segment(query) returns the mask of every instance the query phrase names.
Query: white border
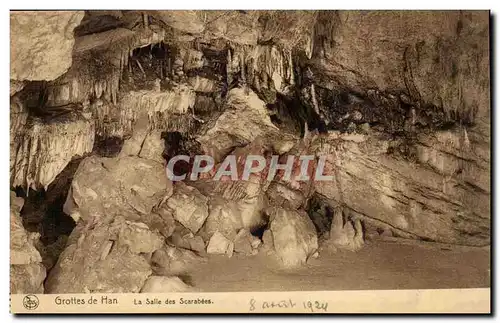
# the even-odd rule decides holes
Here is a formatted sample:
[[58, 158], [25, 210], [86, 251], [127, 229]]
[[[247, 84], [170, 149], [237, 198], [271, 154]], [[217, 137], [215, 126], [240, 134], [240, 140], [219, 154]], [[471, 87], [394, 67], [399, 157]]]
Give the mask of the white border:
[[[9, 39], [9, 9], [110, 9], [114, 8], [127, 9], [415, 9], [492, 9], [492, 14], [496, 16], [493, 33], [495, 49], [498, 38], [498, 13], [500, 12], [498, 0], [481, 0], [467, 1], [459, 0], [449, 1], [421, 0], [412, 2], [406, 1], [366, 1], [354, 0], [333, 2], [318, 0], [272, 2], [268, 0], [236, 1], [213, 1], [156, 1], [152, 2], [124, 0], [114, 2], [99, 0], [74, 1], [46, 0], [42, 1], [30, 0], [19, 0], [8, 3], [3, 1], [0, 13], [1, 42], [3, 46], [1, 67], [3, 76], [0, 80], [2, 83], [4, 107], [0, 109], [1, 116], [0, 121], [0, 140], [2, 155], [0, 162], [0, 183], [3, 183], [4, 190], [0, 195], [0, 201], [3, 212], [2, 216], [4, 222], [0, 231], [2, 254], [2, 259], [8, 259], [9, 249], [9, 199], [7, 189], [9, 162], [9, 111], [9, 97], [7, 93], [10, 87], [8, 75], [9, 71], [9, 53], [8, 49]], [[14, 317], [9, 314], [9, 262], [5, 260], [1, 266], [0, 292], [0, 312], [2, 320], [12, 321]], [[63, 316], [58, 318], [67, 321], [77, 321], [98, 322], [106, 320], [116, 321], [125, 319], [125, 317], [88, 317], [80, 318]], [[265, 317], [257, 317], [253, 319], [265, 322], [270, 320], [287, 322], [291, 317], [272, 318]], [[500, 144], [492, 127], [492, 139], [495, 144], [493, 149], [499, 151]], [[427, 322], [442, 321], [442, 318], [421, 317]], [[494, 83], [493, 90], [498, 101], [498, 83]], [[493, 124], [499, 124], [500, 113], [496, 112]], [[498, 75], [498, 62], [496, 62], [493, 73]], [[38, 318], [47, 321], [53, 321], [55, 317]], [[332, 320], [343, 321], [347, 318], [331, 317]], [[498, 200], [498, 189], [491, 200]], [[498, 232], [498, 218], [495, 222], [495, 232]], [[199, 318], [191, 318], [185, 317], [184, 320], [202, 320]], [[144, 319], [136, 316], [128, 319], [135, 320]], [[349, 318], [349, 320], [358, 321], [362, 318]], [[454, 321], [457, 319], [452, 317], [443, 319]], [[466, 317], [465, 321], [472, 321], [476, 319]], [[175, 318], [157, 317], [162, 320]], [[32, 320], [37, 318], [28, 317], [23, 319]], [[494, 50], [495, 54], [498, 58], [498, 51]], [[497, 110], [495, 105], [491, 111]], [[494, 308], [498, 309], [496, 301]], [[497, 176], [493, 179], [496, 184]]]

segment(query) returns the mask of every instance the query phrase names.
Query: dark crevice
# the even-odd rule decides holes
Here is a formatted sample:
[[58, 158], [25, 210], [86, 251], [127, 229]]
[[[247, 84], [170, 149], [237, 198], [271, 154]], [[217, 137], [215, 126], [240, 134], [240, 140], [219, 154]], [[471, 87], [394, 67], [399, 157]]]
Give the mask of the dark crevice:
[[306, 207], [307, 212], [313, 223], [316, 229], [318, 236], [321, 237], [329, 233], [333, 217], [333, 211], [330, 206], [327, 202], [317, 195], [313, 195], [309, 200]]
[[94, 144], [93, 152], [100, 156], [105, 157], [116, 157], [120, 153], [124, 143], [124, 139], [119, 137], [107, 137], [103, 138], [101, 137], [97, 137]]
[[47, 188], [47, 190], [42, 189], [35, 191], [31, 189], [27, 193], [23, 188], [17, 187], [15, 189], [17, 196], [23, 197], [25, 201], [20, 213], [23, 221], [23, 225], [28, 231], [40, 233], [40, 241], [46, 246], [55, 243], [60, 236], [68, 236], [72, 231], [76, 225], [73, 219], [63, 211], [63, 207], [66, 200], [73, 177], [82, 159], [78, 158], [70, 162], [66, 167]]
[[268, 215], [264, 213], [262, 213], [262, 219], [260, 223], [250, 228], [250, 232], [253, 236], [257, 237], [262, 240], [265, 231], [269, 229], [270, 221], [269, 222], [270, 219]]

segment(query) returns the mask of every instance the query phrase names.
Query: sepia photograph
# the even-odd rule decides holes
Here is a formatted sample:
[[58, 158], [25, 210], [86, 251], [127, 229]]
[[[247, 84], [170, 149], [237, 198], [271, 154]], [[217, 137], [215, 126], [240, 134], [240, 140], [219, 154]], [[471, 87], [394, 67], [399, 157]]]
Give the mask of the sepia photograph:
[[10, 10], [10, 292], [12, 313], [104, 312], [143, 313], [219, 313], [452, 312], [490, 312], [492, 214], [491, 193], [491, 13], [486, 10]]

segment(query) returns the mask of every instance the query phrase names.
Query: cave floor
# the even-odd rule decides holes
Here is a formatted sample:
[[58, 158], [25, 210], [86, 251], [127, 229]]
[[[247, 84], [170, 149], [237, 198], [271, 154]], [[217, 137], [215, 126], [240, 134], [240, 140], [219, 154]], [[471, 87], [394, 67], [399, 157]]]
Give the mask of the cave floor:
[[263, 252], [253, 256], [243, 256], [236, 254], [231, 257], [210, 255], [208, 261], [200, 266], [188, 276], [191, 284], [202, 291], [207, 292], [252, 291], [290, 291], [392, 289], [429, 289], [452, 288], [490, 288], [490, 249], [444, 245], [429, 243], [403, 243], [396, 241], [371, 241], [366, 243], [362, 250], [355, 252], [340, 251], [334, 252], [322, 251], [318, 259], [311, 259], [307, 265], [296, 270], [286, 271], [278, 268], [275, 261]]

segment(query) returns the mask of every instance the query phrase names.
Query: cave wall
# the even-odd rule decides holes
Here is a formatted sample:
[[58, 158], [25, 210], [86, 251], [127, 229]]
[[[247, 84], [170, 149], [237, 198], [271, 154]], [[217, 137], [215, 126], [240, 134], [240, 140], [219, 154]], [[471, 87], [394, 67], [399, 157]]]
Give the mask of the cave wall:
[[[329, 165], [336, 173], [334, 182], [314, 184], [313, 190], [334, 205], [340, 205], [377, 226], [388, 228], [405, 237], [469, 245], [488, 245], [490, 240], [490, 153], [489, 12], [455, 11], [365, 11], [149, 11], [75, 12], [11, 13], [11, 187], [46, 188], [73, 158], [95, 153], [95, 143], [108, 138], [143, 142], [154, 134], [177, 131], [201, 143], [206, 150], [211, 140], [224, 140], [225, 150], [216, 152], [222, 156], [235, 147], [248, 144], [257, 138], [246, 134], [249, 125], [262, 135], [276, 136], [276, 129], [280, 129], [283, 137], [291, 136], [295, 146], [308, 131], [318, 128], [308, 148], [294, 150], [329, 155]], [[243, 122], [226, 98], [233, 88], [248, 89], [239, 105], [259, 108]], [[312, 195], [298, 190], [306, 199]], [[211, 139], [212, 133], [223, 134]]]

